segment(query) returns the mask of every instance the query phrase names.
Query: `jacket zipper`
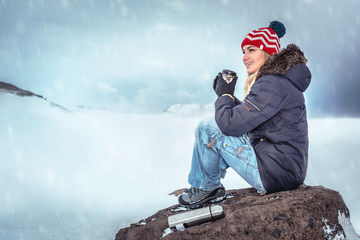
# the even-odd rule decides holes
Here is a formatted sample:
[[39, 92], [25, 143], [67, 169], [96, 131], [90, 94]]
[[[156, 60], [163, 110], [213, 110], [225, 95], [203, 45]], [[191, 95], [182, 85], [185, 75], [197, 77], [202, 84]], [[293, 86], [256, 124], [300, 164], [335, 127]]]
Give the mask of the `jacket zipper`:
[[260, 110], [255, 104], [250, 101], [246, 99], [243, 100], [247, 102], [250, 104], [257, 110], [260, 112]]
[[259, 147], [262, 143], [263, 142], [268, 139], [266, 138], [261, 138], [255, 147], [255, 149], [258, 149]]

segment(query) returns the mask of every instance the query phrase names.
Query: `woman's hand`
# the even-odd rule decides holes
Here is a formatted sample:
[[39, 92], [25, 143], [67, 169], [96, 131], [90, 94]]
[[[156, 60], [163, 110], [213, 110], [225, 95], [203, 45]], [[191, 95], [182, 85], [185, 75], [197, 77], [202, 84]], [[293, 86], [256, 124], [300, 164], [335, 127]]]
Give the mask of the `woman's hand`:
[[213, 84], [213, 88], [218, 97], [224, 94], [229, 94], [232, 96], [234, 96], [235, 87], [237, 80], [237, 76], [235, 76], [233, 80], [228, 85], [222, 77], [222, 73], [220, 71], [217, 76], [214, 79]]

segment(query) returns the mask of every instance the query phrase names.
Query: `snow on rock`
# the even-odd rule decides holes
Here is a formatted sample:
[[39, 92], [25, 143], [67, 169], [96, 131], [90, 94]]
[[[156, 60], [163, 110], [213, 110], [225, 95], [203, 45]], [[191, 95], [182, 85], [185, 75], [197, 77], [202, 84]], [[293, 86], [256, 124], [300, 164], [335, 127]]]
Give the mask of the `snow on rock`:
[[338, 214], [338, 219], [339, 225], [340, 223], [342, 227], [346, 236], [346, 239], [351, 240], [359, 240], [360, 238], [360, 236], [356, 233], [352, 223], [351, 222], [349, 217], [347, 217], [345, 213], [339, 211]]

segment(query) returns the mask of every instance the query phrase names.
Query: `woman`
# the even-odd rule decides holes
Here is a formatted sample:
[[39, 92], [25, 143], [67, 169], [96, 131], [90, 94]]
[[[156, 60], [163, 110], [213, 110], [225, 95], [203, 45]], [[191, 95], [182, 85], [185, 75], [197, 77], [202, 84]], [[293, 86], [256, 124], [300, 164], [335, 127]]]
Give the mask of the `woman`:
[[302, 51], [293, 43], [280, 51], [280, 43], [279, 38], [285, 34], [285, 27], [281, 22], [273, 21], [270, 26], [254, 30], [245, 37], [241, 45], [243, 52], [243, 61], [248, 73], [245, 89], [245, 99], [241, 102], [233, 96], [237, 77], [229, 85], [223, 80], [220, 72], [214, 80], [214, 89], [218, 97], [215, 103], [215, 119], [208, 119], [201, 121], [196, 130], [196, 137], [190, 174], [188, 180], [191, 186], [178, 199], [181, 205], [192, 208], [199, 207], [208, 202], [218, 202], [226, 198], [225, 188], [220, 184], [220, 179], [224, 177], [228, 167], [232, 168], [261, 194], [294, 189], [304, 182], [308, 163], [308, 136], [306, 111], [303, 93], [310, 83], [311, 73], [305, 64], [307, 61]]

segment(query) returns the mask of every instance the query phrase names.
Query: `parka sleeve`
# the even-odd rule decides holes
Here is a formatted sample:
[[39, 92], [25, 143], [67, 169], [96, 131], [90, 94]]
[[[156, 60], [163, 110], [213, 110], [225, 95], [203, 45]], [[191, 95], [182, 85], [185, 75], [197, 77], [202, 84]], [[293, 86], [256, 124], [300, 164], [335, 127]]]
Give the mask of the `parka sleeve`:
[[215, 119], [220, 129], [225, 135], [232, 136], [240, 136], [254, 129], [275, 115], [283, 106], [284, 91], [280, 82], [282, 79], [273, 75], [268, 75], [258, 79], [245, 99], [238, 105], [235, 104], [229, 96], [220, 96], [215, 103]]

